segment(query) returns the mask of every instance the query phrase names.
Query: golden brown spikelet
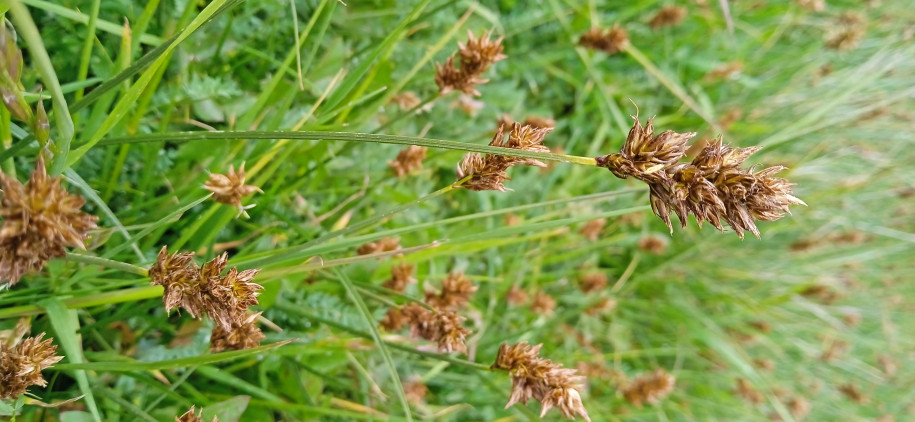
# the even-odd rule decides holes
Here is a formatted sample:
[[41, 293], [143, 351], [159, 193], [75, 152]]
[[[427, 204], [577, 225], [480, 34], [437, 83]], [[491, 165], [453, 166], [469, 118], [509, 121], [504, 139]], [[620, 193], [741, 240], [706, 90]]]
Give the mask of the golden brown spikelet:
[[423, 402], [428, 391], [426, 384], [422, 381], [420, 377], [414, 375], [405, 381], [403, 385], [404, 392], [408, 402], [409, 402], [415, 405]]
[[246, 185], [245, 165], [243, 162], [237, 172], [231, 164], [226, 174], [211, 173], [209, 179], [205, 182], [204, 187], [207, 190], [213, 192], [213, 199], [218, 202], [230, 205], [238, 209], [240, 215], [248, 216], [246, 210], [254, 207], [254, 205], [242, 206], [241, 199], [254, 193], [264, 193], [258, 186]]
[[579, 280], [579, 286], [583, 293], [592, 293], [600, 291], [604, 289], [608, 282], [606, 274], [599, 272], [591, 272], [581, 276]]
[[28, 337], [11, 346], [0, 342], [0, 400], [12, 400], [17, 398], [26, 391], [28, 387], [34, 385], [43, 387], [48, 384], [41, 375], [41, 371], [60, 361], [64, 357], [56, 355], [57, 346], [53, 345], [51, 339], [41, 340], [46, 333], [42, 333], [35, 337]]
[[655, 235], [647, 235], [639, 239], [637, 246], [641, 251], [658, 255], [663, 254], [668, 245], [667, 240]]
[[578, 44], [586, 48], [602, 51], [610, 55], [615, 54], [620, 52], [629, 45], [628, 32], [618, 24], [614, 24], [611, 28], [605, 31], [599, 28], [592, 28], [580, 37]]
[[[471, 153], [466, 155], [458, 166], [457, 174], [459, 180], [470, 177], [461, 187], [476, 191], [491, 190], [506, 191], [503, 181], [510, 180], [507, 174], [508, 168], [517, 165], [527, 165], [541, 167], [546, 167], [544, 163], [538, 160], [504, 155]], [[550, 152], [549, 148], [541, 144], [544, 138], [553, 128], [539, 128], [532, 126], [513, 123], [507, 139], [504, 132], [505, 126], [500, 126], [489, 145], [504, 148], [540, 152]]]
[[607, 220], [604, 218], [600, 218], [598, 219], [590, 220], [583, 226], [579, 229], [579, 233], [583, 236], [590, 241], [594, 241], [598, 240], [602, 231], [606, 224]]
[[651, 373], [642, 375], [631, 381], [622, 391], [624, 398], [634, 405], [640, 407], [644, 404], [655, 404], [672, 392], [674, 388], [676, 379], [674, 376], [659, 368], [655, 371]]
[[257, 347], [265, 337], [260, 329], [256, 326], [255, 321], [262, 314], [259, 312], [249, 315], [246, 319], [235, 325], [229, 330], [224, 329], [220, 324], [215, 324], [211, 334], [210, 346], [213, 353], [228, 350], [242, 350]]
[[443, 280], [442, 285], [441, 292], [437, 294], [429, 292], [426, 293], [426, 302], [434, 308], [443, 309], [457, 309], [465, 306], [478, 287], [474, 285], [469, 277], [465, 276], [463, 272], [452, 272]]
[[431, 310], [414, 302], [397, 308], [390, 308], [381, 322], [381, 327], [389, 331], [397, 331], [405, 325], [410, 325], [411, 337], [420, 338], [437, 343], [438, 350], [445, 353], [456, 352], [467, 354], [467, 350], [463, 340], [471, 332], [463, 326], [463, 322], [467, 319], [450, 310]]
[[511, 305], [518, 305], [522, 304], [528, 300], [528, 296], [526, 292], [522, 289], [516, 285], [512, 285], [506, 293], [506, 301]]
[[246, 321], [246, 312], [250, 306], [258, 304], [257, 296], [264, 287], [252, 281], [260, 270], [256, 269], [240, 271], [232, 267], [225, 276], [223, 275], [229, 256], [225, 253], [199, 267], [192, 261], [193, 253], [186, 252], [169, 255], [166, 246], [160, 250], [157, 260], [149, 270], [149, 276], [153, 285], [161, 285], [164, 289], [163, 302], [167, 312], [175, 308], [183, 308], [194, 318], [201, 318], [203, 314], [208, 314], [224, 331], [231, 331]]
[[669, 5], [661, 8], [654, 17], [650, 20], [649, 25], [654, 29], [658, 29], [662, 27], [679, 25], [684, 19], [687, 13], [686, 9], [680, 6]]
[[97, 217], [84, 213], [80, 209], [86, 202], [81, 196], [70, 194], [61, 187], [61, 178], [48, 176], [43, 159], [40, 155], [28, 182], [25, 186], [19, 181], [0, 172], [0, 185], [3, 191], [3, 196], [0, 202], [0, 216], [3, 220], [0, 229], [0, 288], [14, 285], [28, 272], [41, 270], [50, 259], [66, 256], [66, 247], [85, 249], [84, 243], [89, 231], [96, 228]]
[[411, 145], [405, 149], [401, 150], [398, 154], [395, 160], [389, 162], [389, 166], [399, 179], [416, 170], [422, 169], [422, 161], [426, 158], [427, 148], [415, 145]]
[[413, 276], [414, 266], [406, 263], [402, 263], [391, 267], [391, 278], [385, 281], [382, 286], [400, 293], [404, 292], [408, 284], [415, 282], [416, 280]]
[[556, 301], [552, 296], [543, 291], [538, 291], [535, 295], [531, 303], [530, 307], [533, 312], [538, 314], [547, 316], [552, 315], [556, 307]]
[[563, 368], [562, 365], [538, 356], [542, 345], [531, 346], [525, 342], [512, 345], [502, 344], [491, 368], [508, 371], [512, 379], [512, 391], [506, 409], [517, 403], [525, 404], [532, 398], [542, 403], [541, 418], [552, 408], [556, 407], [565, 417], [573, 419], [579, 416], [590, 422], [590, 418], [584, 406], [579, 391], [584, 380], [574, 369]]
[[[202, 409], [199, 413], [195, 411], [195, 406], [192, 405], [188, 411], [181, 415], [175, 417], [175, 422], [203, 422], [201, 417], [202, 415]], [[218, 422], [218, 417], [214, 416], [211, 422]]]
[[490, 40], [491, 33], [485, 32], [480, 38], [476, 38], [473, 33], [468, 31], [468, 43], [459, 45], [459, 50], [457, 56], [460, 60], [460, 67], [455, 66], [455, 57], [449, 57], [443, 65], [437, 65], [435, 80], [441, 94], [446, 94], [452, 91], [459, 91], [469, 95], [481, 95], [476, 89], [477, 85], [489, 82], [482, 78], [483, 73], [494, 63], [507, 58], [503, 53], [502, 38]]
[[723, 144], [720, 138], [706, 144], [690, 163], [676, 164], [686, 151], [686, 143], [695, 133], [679, 134], [669, 131], [653, 137], [651, 121], [643, 129], [637, 119], [620, 152], [596, 158], [598, 166], [605, 167], [619, 178], [635, 177], [649, 185], [650, 201], [655, 214], [663, 220], [671, 231], [670, 212], [675, 212], [682, 226], [686, 227], [688, 214], [694, 215], [700, 227], [704, 221], [708, 221], [719, 230], [723, 230], [722, 219], [742, 238], [746, 230], [759, 237], [759, 231], [754, 221], [774, 221], [790, 213], [790, 205], [807, 205], [792, 194], [793, 183], [773, 176], [786, 168], [779, 165], [756, 172], [752, 169], [743, 169], [739, 166], [751, 155], [758, 151], [760, 147], [736, 148]]
[[365, 243], [356, 250], [359, 255], [366, 255], [394, 251], [400, 249], [399, 238], [395, 237], [386, 237], [373, 242]]

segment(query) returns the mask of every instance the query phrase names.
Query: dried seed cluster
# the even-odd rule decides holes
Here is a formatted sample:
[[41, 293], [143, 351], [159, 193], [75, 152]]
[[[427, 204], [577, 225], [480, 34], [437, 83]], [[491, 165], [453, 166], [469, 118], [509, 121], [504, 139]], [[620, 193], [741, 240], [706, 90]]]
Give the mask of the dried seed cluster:
[[225, 253], [199, 267], [193, 261], [194, 252], [185, 252], [168, 255], [167, 246], [160, 250], [157, 260], [149, 270], [149, 276], [153, 285], [160, 285], [164, 287], [163, 302], [167, 312], [175, 308], [183, 308], [194, 318], [201, 318], [205, 313], [216, 322], [213, 332], [211, 348], [215, 351], [227, 349], [237, 350], [257, 346], [264, 335], [252, 324], [258, 315], [248, 316], [248, 307], [258, 304], [257, 296], [264, 287], [252, 281], [260, 270], [256, 269], [240, 271], [233, 267], [223, 276], [228, 260], [228, 254]]
[[[541, 167], [547, 167], [544, 163], [535, 159], [515, 157], [504, 155], [472, 153], [465, 155], [458, 167], [458, 180], [471, 176], [462, 186], [468, 189], [476, 191], [491, 190], [506, 191], [503, 181], [510, 180], [507, 174], [507, 169], [515, 165], [527, 165]], [[542, 128], [514, 123], [506, 139], [504, 131], [504, 126], [500, 126], [489, 146], [537, 152], [549, 152], [549, 148], [541, 144], [545, 136], [553, 130], [552, 128]]]
[[41, 270], [50, 259], [66, 256], [65, 246], [85, 249], [84, 242], [90, 230], [96, 228], [97, 217], [81, 212], [80, 208], [85, 204], [85, 199], [80, 196], [70, 194], [61, 187], [61, 177], [48, 177], [43, 158], [39, 157], [28, 183], [24, 185], [17, 180], [0, 172], [0, 183], [3, 189], [3, 197], [0, 203], [0, 216], [3, 220], [0, 230], [0, 287], [15, 285], [26, 272]]
[[684, 7], [671, 5], [662, 7], [650, 21], [649, 24], [653, 29], [658, 29], [667, 26], [675, 26], [680, 24], [686, 16], [686, 10]]
[[532, 398], [540, 402], [542, 407], [541, 418], [554, 406], [564, 415], [569, 418], [581, 417], [590, 422], [590, 418], [582, 402], [580, 392], [584, 378], [578, 375], [575, 369], [564, 368], [560, 365], [538, 355], [543, 344], [532, 346], [524, 342], [513, 345], [505, 344], [501, 345], [492, 368], [509, 371], [512, 379], [512, 392], [506, 408], [518, 403], [526, 404]]
[[399, 238], [393, 237], [386, 237], [374, 242], [365, 243], [356, 250], [359, 255], [366, 255], [394, 251], [400, 249]]
[[413, 275], [415, 268], [414, 266], [406, 263], [402, 263], [391, 268], [391, 278], [385, 281], [382, 285], [384, 287], [400, 293], [404, 292], [407, 285], [416, 282], [416, 280]]
[[204, 188], [209, 191], [213, 192], [213, 199], [218, 202], [230, 205], [238, 209], [240, 215], [248, 216], [246, 210], [254, 207], [254, 204], [246, 206], [242, 206], [241, 199], [256, 192], [263, 193], [261, 189], [255, 186], [250, 185], [246, 185], [245, 165], [243, 162], [237, 171], [230, 164], [228, 172], [224, 175], [211, 172], [209, 180], [205, 183]]
[[437, 343], [439, 352], [449, 353], [455, 351], [467, 354], [467, 349], [464, 343], [465, 337], [470, 334], [469, 330], [463, 327], [463, 323], [466, 319], [453, 311], [447, 310], [437, 310], [429, 309], [413, 302], [403, 306], [389, 309], [381, 323], [381, 327], [388, 331], [398, 331], [405, 325], [409, 325], [411, 336], [415, 338], [420, 338]]
[[619, 53], [629, 45], [628, 35], [627, 30], [616, 24], [606, 31], [599, 28], [593, 28], [579, 37], [578, 43], [585, 48], [602, 51], [610, 55]]
[[669, 130], [654, 136], [651, 118], [643, 128], [638, 119], [634, 118], [635, 122], [620, 152], [596, 158], [598, 166], [605, 167], [619, 178], [635, 177], [649, 185], [652, 209], [673, 231], [669, 216], [671, 210], [677, 214], [682, 226], [686, 227], [688, 214], [694, 214], [700, 227], [705, 220], [723, 232], [722, 219], [742, 238], [746, 230], [759, 237], [759, 232], [753, 220], [774, 221], [791, 212], [788, 206], [805, 203], [792, 195], [791, 189], [794, 185], [774, 175], [786, 167], [776, 166], [757, 171], [740, 168], [741, 164], [761, 147], [736, 148], [723, 144], [720, 139], [707, 143], [690, 163], [676, 164], [685, 154], [687, 141], [696, 133], [677, 133]]
[[484, 33], [480, 38], [476, 38], [472, 32], [468, 32], [468, 40], [466, 45], [459, 43], [459, 50], [457, 55], [460, 61], [460, 67], [455, 67], [455, 57], [449, 57], [443, 65], [437, 65], [437, 71], [435, 77], [435, 81], [439, 88], [440, 94], [446, 94], [452, 91], [460, 91], [469, 95], [480, 95], [476, 88], [477, 85], [489, 82], [481, 77], [492, 64], [507, 57], [503, 53], [502, 38], [491, 41], [489, 32]]
[[41, 333], [36, 337], [28, 337], [11, 346], [0, 342], [0, 400], [15, 399], [25, 392], [28, 387], [34, 385], [43, 387], [48, 384], [41, 375], [41, 371], [60, 361], [64, 357], [56, 355], [57, 346], [53, 345], [51, 339], [42, 340], [45, 333]]
[[432, 306], [439, 309], [449, 309], [453, 310], [464, 307], [468, 302], [473, 293], [479, 288], [474, 285], [469, 277], [465, 276], [463, 272], [452, 272], [442, 281], [441, 293], [426, 292], [425, 298], [427, 303]]
[[395, 160], [389, 162], [389, 166], [399, 179], [416, 170], [422, 169], [422, 161], [426, 158], [427, 148], [415, 145], [411, 145], [405, 149], [401, 150], [398, 154]]
[[641, 407], [644, 403], [651, 404], [655, 404], [672, 392], [676, 381], [675, 377], [662, 369], [657, 369], [655, 372], [638, 377], [630, 382], [622, 389], [622, 393], [625, 399], [634, 405]]

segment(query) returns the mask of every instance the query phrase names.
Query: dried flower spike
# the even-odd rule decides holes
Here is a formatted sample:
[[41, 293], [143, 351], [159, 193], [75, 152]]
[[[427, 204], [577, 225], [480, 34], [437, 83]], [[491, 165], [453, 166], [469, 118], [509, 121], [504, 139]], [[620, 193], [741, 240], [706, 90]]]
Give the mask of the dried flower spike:
[[599, 238], [600, 234], [605, 226], [607, 220], [604, 218], [598, 218], [600, 219], [591, 220], [586, 223], [579, 231], [587, 240], [591, 241], [595, 241]]
[[489, 81], [481, 76], [493, 63], [506, 58], [503, 54], [502, 37], [494, 41], [489, 39], [490, 33], [486, 32], [478, 39], [468, 30], [468, 43], [459, 45], [460, 69], [455, 66], [454, 57], [449, 57], [445, 64], [437, 66], [435, 81], [442, 95], [455, 90], [471, 95], [480, 95], [475, 86]]
[[412, 145], [399, 152], [395, 160], [389, 162], [389, 166], [398, 178], [401, 178], [414, 171], [422, 168], [422, 162], [425, 158], [427, 153], [427, 148], [419, 146]]
[[669, 130], [654, 136], [653, 118], [648, 120], [644, 128], [637, 117], [633, 115], [634, 123], [619, 153], [611, 154], [597, 158], [599, 166], [606, 167], [616, 176], [623, 179], [633, 177], [648, 183], [656, 182], [665, 180], [667, 176], [663, 170], [676, 164], [684, 155], [687, 149], [686, 144], [696, 133], [677, 133]]
[[467, 350], [463, 340], [471, 332], [462, 325], [465, 319], [453, 311], [443, 310], [430, 310], [414, 302], [400, 307], [389, 309], [380, 325], [388, 331], [397, 331], [406, 323], [410, 326], [411, 337], [420, 338], [438, 343], [438, 351], [447, 353], [456, 351], [467, 354]]
[[524, 342], [513, 345], [504, 344], [500, 347], [494, 363], [490, 368], [508, 371], [512, 379], [512, 392], [506, 408], [518, 403], [526, 404], [532, 398], [541, 402], [541, 418], [553, 407], [558, 408], [563, 415], [573, 419], [579, 416], [590, 422], [590, 418], [579, 395], [584, 379], [573, 369], [562, 368], [562, 365], [538, 356], [542, 345], [531, 346]]
[[70, 194], [61, 187], [61, 177], [48, 177], [43, 158], [39, 156], [29, 181], [26, 185], [0, 172], [0, 184], [3, 190], [3, 197], [0, 203], [0, 216], [3, 220], [0, 230], [0, 287], [15, 285], [28, 271], [39, 271], [50, 259], [66, 256], [65, 247], [85, 248], [84, 243], [89, 231], [96, 228], [97, 217], [81, 212], [80, 208], [86, 203], [83, 197]]
[[637, 377], [627, 386], [622, 391], [624, 398], [635, 406], [641, 407], [644, 403], [655, 404], [672, 392], [676, 381], [675, 377], [662, 369], [657, 369], [655, 372]]
[[385, 281], [382, 285], [384, 287], [395, 291], [401, 293], [405, 291], [407, 285], [416, 281], [413, 274], [415, 267], [412, 265], [405, 263], [404, 263], [391, 267], [391, 278]]
[[594, 293], [604, 289], [608, 282], [608, 278], [604, 273], [596, 272], [591, 272], [580, 277], [580, 289], [585, 293]]
[[248, 217], [246, 210], [254, 207], [254, 204], [246, 206], [242, 206], [241, 199], [256, 192], [264, 193], [259, 187], [245, 184], [246, 180], [244, 165], [243, 162], [237, 172], [231, 164], [228, 171], [225, 175], [211, 172], [209, 180], [205, 183], [204, 188], [212, 192], [215, 201], [233, 206], [239, 210], [239, 214]]
[[[202, 422], [202, 409], [199, 413], [195, 411], [195, 406], [191, 406], [189, 410], [180, 416], [175, 416], [175, 422]], [[214, 416], [211, 422], [218, 422], [218, 417]]]
[[538, 291], [535, 295], [531, 303], [530, 307], [533, 312], [540, 315], [552, 315], [556, 307], [556, 300], [548, 294], [542, 291]]
[[478, 289], [469, 278], [465, 276], [463, 272], [452, 272], [443, 280], [441, 291], [438, 295], [430, 292], [426, 292], [426, 302], [430, 305], [438, 309], [457, 309], [466, 305], [474, 292]]
[[218, 352], [226, 350], [242, 350], [257, 347], [265, 337], [262, 332], [255, 324], [256, 319], [262, 314], [259, 312], [250, 315], [243, 321], [230, 330], [226, 330], [219, 324], [215, 325], [211, 334], [210, 346], [212, 352]]
[[592, 28], [581, 36], [578, 43], [585, 48], [602, 51], [610, 55], [619, 53], [629, 45], [628, 32], [618, 24], [614, 24], [610, 29], [605, 31], [598, 28]]
[[357, 253], [360, 255], [366, 255], [394, 251], [400, 249], [399, 238], [395, 237], [385, 237], [377, 241], [364, 244], [357, 249]]
[[51, 339], [41, 340], [46, 333], [42, 333], [35, 337], [27, 337], [11, 347], [0, 342], [0, 400], [6, 400], [15, 399], [25, 392], [29, 386], [36, 385], [42, 387], [48, 385], [42, 376], [41, 371], [60, 361], [64, 357], [56, 355], [57, 346], [53, 345]]
[[662, 7], [650, 21], [649, 24], [653, 29], [658, 29], [667, 26], [676, 26], [682, 22], [686, 15], [686, 8], [671, 5]]
[[[491, 190], [506, 191], [503, 181], [510, 180], [507, 174], [507, 168], [516, 165], [527, 165], [541, 167], [546, 167], [544, 163], [538, 160], [504, 155], [472, 153], [465, 155], [457, 170], [459, 180], [471, 176], [462, 186], [468, 189], [476, 191]], [[504, 132], [504, 126], [500, 126], [489, 145], [504, 148], [541, 152], [549, 152], [549, 148], [541, 144], [545, 136], [552, 131], [552, 128], [542, 128], [514, 123], [506, 139]]]

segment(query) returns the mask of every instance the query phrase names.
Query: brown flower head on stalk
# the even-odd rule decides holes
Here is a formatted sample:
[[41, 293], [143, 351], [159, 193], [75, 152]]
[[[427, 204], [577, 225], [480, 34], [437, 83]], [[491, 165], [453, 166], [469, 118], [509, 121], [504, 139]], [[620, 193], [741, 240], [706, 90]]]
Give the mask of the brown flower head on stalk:
[[377, 241], [364, 244], [357, 249], [357, 254], [362, 255], [366, 255], [394, 251], [400, 249], [399, 238], [393, 237], [385, 237]]
[[550, 295], [543, 291], [538, 291], [535, 295], [531, 303], [530, 308], [533, 312], [542, 315], [552, 315], [556, 307], [556, 300]]
[[508, 371], [512, 379], [512, 392], [506, 408], [518, 403], [526, 404], [532, 398], [542, 403], [541, 418], [553, 407], [558, 408], [563, 415], [573, 419], [579, 416], [590, 422], [590, 418], [582, 402], [580, 392], [584, 378], [578, 375], [576, 370], [565, 368], [561, 365], [538, 356], [542, 345], [531, 346], [525, 342], [513, 345], [503, 344], [499, 349], [495, 362], [490, 368]]
[[443, 280], [441, 291], [438, 295], [432, 292], [426, 292], [425, 298], [427, 303], [432, 306], [439, 309], [457, 309], [465, 306], [474, 292], [479, 288], [474, 285], [469, 277], [465, 276], [463, 272], [452, 272]]
[[[203, 422], [202, 417], [202, 409], [199, 413], [195, 411], [195, 406], [191, 406], [189, 410], [180, 416], [175, 416], [175, 422]], [[218, 422], [218, 417], [214, 416], [211, 422]]]
[[686, 9], [680, 6], [669, 5], [661, 8], [654, 17], [650, 20], [649, 25], [654, 29], [658, 29], [667, 26], [675, 26], [680, 24], [686, 16]]
[[416, 281], [413, 274], [415, 267], [412, 265], [406, 263], [402, 263], [391, 267], [391, 278], [385, 281], [382, 285], [384, 287], [395, 291], [401, 293], [405, 291], [407, 285]]
[[[501, 155], [471, 153], [465, 155], [457, 170], [459, 180], [472, 176], [462, 186], [468, 189], [476, 191], [491, 190], [506, 191], [503, 181], [510, 180], [507, 174], [507, 169], [515, 165], [527, 165], [541, 167], [547, 166], [539, 160]], [[549, 148], [541, 144], [544, 138], [553, 128], [538, 128], [533, 126], [514, 123], [506, 139], [504, 132], [504, 126], [500, 126], [489, 146], [537, 152], [550, 152]]]
[[507, 57], [503, 53], [502, 38], [492, 41], [489, 32], [485, 32], [480, 38], [476, 38], [472, 32], [468, 32], [468, 43], [464, 44], [459, 43], [458, 55], [460, 62], [460, 68], [456, 68], [454, 57], [450, 57], [443, 65], [437, 65], [437, 71], [435, 77], [435, 81], [439, 88], [441, 94], [446, 94], [452, 91], [460, 91], [469, 95], [480, 95], [475, 86], [489, 81], [482, 78], [483, 73], [494, 63]]
[[213, 199], [218, 202], [230, 205], [238, 209], [240, 215], [248, 216], [246, 210], [254, 207], [254, 204], [246, 206], [242, 206], [241, 199], [256, 192], [264, 193], [259, 187], [245, 184], [246, 180], [244, 165], [243, 162], [237, 172], [231, 164], [228, 171], [224, 176], [223, 174], [211, 173], [209, 178], [204, 185], [205, 189], [213, 192]]
[[398, 154], [395, 160], [388, 162], [389, 166], [398, 178], [401, 178], [414, 171], [422, 168], [422, 161], [426, 158], [427, 148], [415, 145], [411, 145], [405, 149], [401, 150]]
[[48, 176], [43, 159], [40, 155], [29, 181], [25, 186], [17, 180], [0, 172], [0, 184], [4, 193], [0, 205], [0, 216], [3, 220], [0, 230], [0, 287], [15, 285], [28, 271], [39, 271], [50, 259], [66, 256], [65, 247], [85, 248], [84, 243], [89, 231], [96, 228], [97, 217], [84, 213], [80, 209], [86, 202], [81, 196], [69, 194], [61, 185], [61, 178]]
[[655, 372], [637, 377], [628, 384], [622, 391], [624, 398], [635, 406], [641, 407], [644, 403], [655, 404], [672, 392], [676, 381], [675, 377], [662, 369], [657, 369]]
[[420, 338], [437, 343], [439, 352], [451, 353], [455, 351], [467, 354], [467, 350], [463, 340], [471, 332], [462, 325], [465, 319], [453, 311], [443, 310], [431, 310], [412, 301], [411, 303], [397, 308], [390, 308], [379, 325], [389, 331], [397, 331], [406, 324], [410, 326], [411, 337]]
[[611, 28], [605, 31], [599, 28], [593, 28], [580, 36], [578, 44], [586, 48], [606, 52], [609, 56], [620, 52], [629, 45], [628, 32], [618, 24], [614, 24]]
[[36, 337], [28, 337], [11, 346], [0, 342], [0, 400], [15, 399], [25, 392], [28, 387], [34, 385], [43, 387], [48, 384], [41, 375], [41, 371], [60, 361], [64, 357], [56, 355], [57, 346], [53, 345], [51, 339], [42, 340], [45, 333], [41, 333]]
[[746, 230], [759, 237], [759, 232], [753, 220], [774, 221], [791, 212], [788, 206], [805, 203], [791, 194], [792, 183], [773, 175], [785, 169], [779, 165], [756, 172], [752, 169], [743, 169], [739, 166], [751, 155], [758, 151], [760, 147], [736, 148], [723, 144], [720, 138], [706, 144], [690, 163], [676, 164], [686, 150], [686, 142], [695, 133], [679, 134], [669, 131], [652, 138], [651, 121], [643, 130], [637, 119], [620, 153], [595, 158], [599, 167], [606, 167], [619, 178], [634, 177], [649, 184], [651, 205], [656, 215], [663, 220], [671, 231], [670, 212], [675, 212], [682, 226], [686, 227], [688, 214], [694, 215], [700, 227], [704, 221], [708, 221], [719, 230], [723, 230], [722, 219], [742, 238]]
[[210, 347], [212, 352], [218, 352], [226, 350], [242, 350], [257, 347], [265, 337], [260, 329], [256, 326], [255, 321], [262, 314], [259, 312], [250, 315], [243, 321], [239, 324], [235, 325], [231, 330], [225, 330], [220, 324], [216, 324], [213, 329], [211, 335]]
[[193, 261], [193, 253], [186, 252], [169, 255], [166, 246], [160, 250], [158, 258], [149, 271], [149, 276], [153, 285], [161, 285], [164, 289], [163, 302], [167, 312], [175, 308], [183, 308], [195, 318], [201, 318], [204, 313], [210, 316], [224, 331], [229, 332], [235, 329], [245, 322], [247, 318], [246, 314], [249, 307], [258, 304], [257, 297], [263, 287], [252, 280], [260, 270], [256, 269], [240, 271], [232, 267], [226, 275], [222, 275], [229, 259], [226, 253], [198, 267]]

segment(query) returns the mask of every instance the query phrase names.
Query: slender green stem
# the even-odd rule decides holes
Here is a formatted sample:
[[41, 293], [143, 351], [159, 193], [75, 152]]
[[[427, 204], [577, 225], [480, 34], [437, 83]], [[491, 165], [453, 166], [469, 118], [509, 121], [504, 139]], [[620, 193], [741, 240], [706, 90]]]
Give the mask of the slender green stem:
[[[95, 294], [89, 297], [77, 297], [68, 299], [63, 301], [68, 309], [78, 309], [104, 305], [136, 301], [154, 298], [161, 297], [164, 289], [160, 286], [146, 286], [134, 288], [117, 290], [99, 294]], [[43, 314], [45, 311], [43, 307], [36, 305], [24, 305], [0, 309], [0, 319], [10, 318]]]
[[[352, 328], [335, 321], [313, 314], [301, 308], [293, 305], [285, 301], [281, 301], [274, 304], [273, 308], [308, 319], [319, 322], [325, 325], [344, 331], [361, 338], [371, 339], [370, 334], [357, 329]], [[442, 361], [472, 369], [479, 370], [490, 371], [489, 366], [443, 354], [428, 352], [419, 350], [413, 346], [404, 345], [387, 341], [383, 342], [388, 346], [409, 353], [418, 355]]]
[[392, 383], [394, 383], [395, 393], [399, 400], [405, 416], [408, 421], [412, 421], [412, 413], [408, 402], [395, 364], [385, 343], [381, 337], [371, 313], [357, 290], [346, 276], [340, 272], [336, 271], [337, 277], [359, 310], [366, 324], [369, 328], [369, 332], [370, 336], [375, 343], [390, 373]]
[[99, 257], [74, 253], [71, 252], [66, 255], [66, 260], [76, 262], [93, 265], [98, 265], [104, 267], [123, 271], [145, 277], [148, 277], [148, 270], [145, 268], [122, 262]]
[[274, 140], [279, 139], [325, 141], [340, 141], [424, 146], [434, 148], [448, 149], [544, 160], [565, 162], [582, 165], [597, 166], [595, 158], [538, 152], [461, 142], [407, 136], [346, 132], [302, 131], [195, 131], [193, 132], [183, 132], [135, 135], [127, 137], [119, 137], [102, 140], [95, 145], [99, 146], [159, 142], [172, 142], [214, 140]]

